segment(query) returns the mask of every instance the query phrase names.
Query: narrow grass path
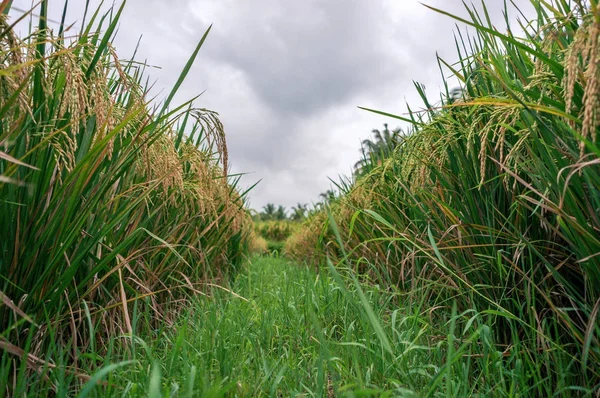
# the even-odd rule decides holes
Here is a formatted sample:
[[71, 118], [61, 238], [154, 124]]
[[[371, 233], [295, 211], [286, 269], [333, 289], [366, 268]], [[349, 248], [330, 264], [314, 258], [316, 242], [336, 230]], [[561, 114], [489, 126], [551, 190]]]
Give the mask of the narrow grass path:
[[[395, 390], [415, 381], [413, 377], [405, 382], [398, 379], [398, 372], [405, 368], [407, 376], [418, 350], [406, 352], [401, 359], [382, 348], [381, 333], [386, 333], [395, 342], [394, 347], [403, 350], [418, 339], [419, 329], [405, 325], [401, 329], [377, 331], [356, 294], [322, 272], [319, 276], [313, 271], [278, 258], [260, 257], [252, 261], [247, 271], [239, 275], [232, 289], [236, 294], [216, 288], [213, 297], [201, 297], [175, 330], [157, 331], [157, 344], [151, 348], [139, 340], [134, 351], [137, 366], [124, 366], [116, 375], [115, 385], [127, 385], [126, 393], [140, 393], [152, 396], [318, 396], [379, 396], [385, 391]], [[374, 290], [364, 291], [364, 298], [372, 305], [373, 315], [400, 322], [393, 305]]]

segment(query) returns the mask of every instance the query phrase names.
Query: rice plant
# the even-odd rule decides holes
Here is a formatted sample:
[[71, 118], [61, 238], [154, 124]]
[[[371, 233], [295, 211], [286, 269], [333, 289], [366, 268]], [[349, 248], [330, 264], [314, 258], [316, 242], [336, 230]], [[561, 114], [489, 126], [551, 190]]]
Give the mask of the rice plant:
[[[204, 291], [206, 282], [224, 280], [240, 266], [245, 252], [251, 223], [235, 181], [227, 177], [228, 163], [224, 130], [216, 112], [194, 106], [192, 101], [176, 106], [170, 102], [186, 76], [211, 28], [207, 29], [166, 100], [157, 107], [147, 99], [143, 64], [120, 60], [111, 44], [124, 4], [103, 16], [97, 10], [79, 36], [69, 36], [63, 23], [57, 32], [46, 26], [47, 0], [40, 3], [38, 28], [27, 37], [17, 37], [6, 15], [0, 16], [0, 294], [2, 301], [0, 321], [0, 373], [7, 382], [1, 389], [10, 395], [22, 372], [42, 372], [41, 379], [63, 372], [78, 374], [78, 362], [85, 353], [102, 353], [110, 337], [135, 333], [131, 312], [134, 305], [148, 306], [154, 324], [172, 324], [188, 295]], [[69, 369], [56, 370], [53, 355], [65, 355]], [[96, 368], [95, 360], [87, 361], [88, 371]]]
[[[506, 17], [507, 25], [502, 31], [492, 25], [484, 3], [481, 10], [467, 6], [470, 18], [464, 19], [433, 9], [475, 29], [473, 36], [459, 32], [456, 43], [460, 62], [456, 65], [439, 60], [443, 73], [449, 71], [462, 82], [462, 97], [441, 106], [432, 105], [419, 85], [427, 111], [397, 118], [412, 123], [412, 131], [396, 149], [397, 153], [355, 184], [339, 202], [330, 206], [330, 218], [324, 214], [309, 219], [290, 249], [299, 258], [323, 265], [327, 255], [375, 283], [401, 287], [412, 301], [427, 300], [439, 322], [459, 321], [464, 326], [489, 324], [496, 350], [513, 371], [522, 374], [517, 393], [534, 396], [594, 395], [600, 388], [600, 256], [600, 197], [598, 123], [600, 10], [596, 1], [530, 1], [538, 17], [530, 21], [521, 19], [518, 38]], [[450, 316], [455, 302], [458, 314], [479, 313], [482, 319]], [[331, 231], [332, 222], [339, 226], [339, 237]], [[475, 387], [480, 379], [467, 377]], [[501, 389], [500, 395], [511, 395], [510, 390]], [[448, 355], [456, 348], [449, 342]]]

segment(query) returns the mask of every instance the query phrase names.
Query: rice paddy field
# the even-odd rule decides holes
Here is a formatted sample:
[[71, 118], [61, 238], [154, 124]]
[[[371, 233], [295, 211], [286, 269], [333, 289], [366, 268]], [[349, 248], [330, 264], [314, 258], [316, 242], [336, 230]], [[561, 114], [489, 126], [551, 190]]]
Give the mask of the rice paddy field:
[[428, 99], [419, 85], [424, 111], [401, 115], [365, 109], [409, 124], [409, 131], [381, 156], [366, 156], [350, 182], [339, 185], [341, 192], [301, 221], [254, 221], [237, 177], [229, 175], [226, 133], [217, 113], [190, 102], [173, 102], [211, 30], [207, 30], [164, 101], [158, 104], [149, 99], [145, 65], [120, 59], [112, 43], [124, 5], [114, 7], [110, 14], [92, 13], [76, 38], [48, 28], [45, 16], [48, 1], [41, 1], [39, 22], [25, 38], [14, 34], [16, 21], [6, 17], [10, 1], [1, 2], [0, 33], [0, 397], [26, 396], [273, 397], [600, 397], [600, 40], [600, 8], [597, 0], [530, 0], [537, 14], [520, 26], [495, 28], [484, 9], [469, 8], [468, 20], [433, 9], [470, 27], [469, 34], [457, 35], [458, 64], [438, 60], [442, 73], [460, 81], [461, 90], [443, 93], [441, 102]]
[[298, 229], [299, 224], [300, 223], [288, 220], [282, 220], [278, 221], [275, 220], [271, 221], [255, 221], [255, 229], [258, 239], [263, 238], [266, 243], [267, 251], [272, 253], [273, 252], [282, 253], [286, 242], [291, 235]]

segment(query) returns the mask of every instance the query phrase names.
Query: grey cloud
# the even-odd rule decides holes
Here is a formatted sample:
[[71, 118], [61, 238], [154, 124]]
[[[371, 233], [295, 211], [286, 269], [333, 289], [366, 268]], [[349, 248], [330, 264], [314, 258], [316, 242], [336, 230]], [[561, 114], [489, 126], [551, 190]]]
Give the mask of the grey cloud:
[[[392, 59], [378, 39], [385, 26], [384, 10], [375, 2], [349, 2], [340, 0], [297, 2], [281, 2], [273, 0], [262, 0], [249, 3], [237, 2], [238, 7], [223, 23], [215, 25], [213, 39], [218, 45], [207, 46], [209, 56], [243, 70], [253, 88], [266, 104], [281, 113], [288, 115], [308, 115], [333, 105], [342, 103], [357, 92], [365, 89], [374, 83], [392, 75], [397, 60]], [[196, 1], [193, 5], [200, 11], [206, 2]]]
[[[262, 182], [251, 194], [253, 207], [259, 208], [269, 201], [290, 206], [298, 202], [309, 203], [331, 186], [328, 178], [347, 173], [359, 156], [360, 141], [385, 122], [395, 126], [397, 121], [358, 110], [357, 104], [400, 114], [406, 112], [405, 101], [417, 109], [422, 103], [411, 84], [413, 80], [424, 83], [431, 98], [438, 98], [442, 83], [435, 56], [436, 52], [452, 63], [456, 58], [453, 34], [455, 21], [425, 8], [416, 0], [307, 0], [301, 1], [257, 0], [129, 0], [124, 11], [116, 44], [120, 56], [125, 59], [132, 54], [139, 36], [143, 34], [137, 58], [162, 68], [147, 70], [151, 81], [158, 80], [152, 94], [163, 99], [204, 32], [212, 22], [213, 28], [175, 102], [182, 102], [207, 89], [196, 105], [218, 111], [226, 128], [232, 172], [251, 172], [242, 180], [247, 187], [262, 178]], [[461, 0], [424, 0], [428, 4], [463, 16], [467, 15]], [[502, 1], [490, 0], [490, 13], [500, 29], [503, 25]], [[81, 21], [84, 1], [71, 1], [68, 22]], [[51, 3], [51, 19], [60, 20], [61, 1]], [[30, 0], [14, 0], [14, 4], [23, 9], [29, 8]], [[529, 4], [529, 0], [517, 0], [520, 5]]]

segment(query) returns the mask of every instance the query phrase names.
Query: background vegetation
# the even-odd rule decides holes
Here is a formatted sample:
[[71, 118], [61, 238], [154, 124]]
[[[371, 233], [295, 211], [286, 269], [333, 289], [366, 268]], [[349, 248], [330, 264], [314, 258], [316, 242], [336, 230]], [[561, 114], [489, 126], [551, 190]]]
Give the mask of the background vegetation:
[[262, 211], [254, 215], [254, 230], [256, 235], [264, 241], [265, 250], [261, 251], [265, 253], [281, 253], [286, 239], [292, 234], [296, 227], [298, 222], [305, 217], [306, 209], [306, 205], [299, 204], [292, 209], [292, 214], [288, 217], [287, 211], [284, 206], [278, 206], [270, 203], [263, 207]]

